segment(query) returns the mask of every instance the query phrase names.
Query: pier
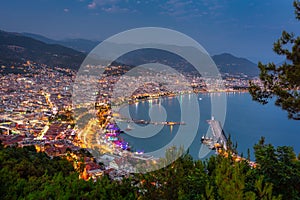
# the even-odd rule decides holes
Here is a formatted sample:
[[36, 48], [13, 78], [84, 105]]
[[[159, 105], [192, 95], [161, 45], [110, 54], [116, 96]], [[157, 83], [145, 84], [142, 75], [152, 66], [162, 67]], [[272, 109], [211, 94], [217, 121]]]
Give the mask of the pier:
[[222, 126], [220, 122], [214, 119], [214, 117], [213, 116], [211, 120], [207, 120], [208, 124], [209, 124], [212, 131], [213, 137], [211, 138], [207, 138], [203, 136], [201, 140], [202, 142], [203, 143], [209, 146], [209, 148], [213, 149], [221, 147], [225, 150], [227, 150], [227, 138], [222, 128]]
[[222, 145], [225, 150], [227, 150], [227, 138], [222, 128], [222, 126], [220, 122], [216, 120], [215, 121], [213, 116], [211, 120], [207, 120], [207, 121], [210, 126], [214, 137], [217, 142]]
[[232, 158], [235, 162], [239, 162], [245, 160], [247, 161], [251, 168], [256, 168], [257, 164], [253, 161], [247, 160], [244, 158], [227, 149], [227, 138], [220, 122], [214, 119], [214, 117], [213, 116], [211, 120], [207, 120], [208, 124], [209, 124], [212, 131], [213, 137], [202, 137], [201, 142], [206, 145], [211, 149], [215, 149], [217, 154], [227, 157], [231, 154]]
[[137, 119], [131, 119], [124, 117], [118, 116], [120, 117], [115, 118], [116, 120], [129, 123], [143, 124], [147, 125], [145, 124], [161, 125], [173, 126], [174, 125], [185, 125], [185, 122], [181, 122], [167, 121], [158, 122], [154, 121], [150, 121]]

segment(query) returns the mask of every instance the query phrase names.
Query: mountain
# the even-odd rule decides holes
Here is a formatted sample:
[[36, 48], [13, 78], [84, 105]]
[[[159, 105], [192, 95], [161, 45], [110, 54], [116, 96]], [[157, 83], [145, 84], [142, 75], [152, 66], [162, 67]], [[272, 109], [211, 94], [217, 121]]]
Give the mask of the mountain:
[[48, 44], [58, 44], [57, 42], [59, 41], [55, 40], [54, 40], [38, 34], [24, 32], [22, 33], [21, 34], [21, 35], [32, 38], [36, 40], [38, 40]]
[[84, 39], [73, 39], [55, 40], [51, 39], [38, 34], [28, 33], [22, 33], [22, 35], [41, 41], [48, 44], [58, 44], [84, 53], [88, 53], [101, 42], [97, 41], [96, 41]]
[[[76, 69], [81, 63], [86, 55], [83, 52], [90, 52], [100, 42], [83, 39], [76, 39], [56, 40], [50, 39], [41, 35], [29, 33], [11, 33], [0, 31], [0, 49], [2, 53], [0, 56], [0, 63], [11, 62], [9, 63], [20, 62], [24, 62], [24, 60], [29, 60], [50, 65], [70, 66]], [[140, 49], [126, 54], [117, 59], [115, 63], [122, 63], [125, 65], [135, 66], [151, 62], [159, 62], [173, 67], [182, 71], [191, 72], [195, 69], [184, 59], [172, 53], [157, 49]], [[211, 56], [222, 74], [239, 75], [244, 74], [250, 77], [258, 76], [259, 70], [256, 64], [245, 58], [236, 57], [228, 53], [223, 53], [223, 54]], [[115, 49], [127, 49], [132, 46], [129, 44], [109, 44], [106, 51], [112, 51]], [[184, 51], [194, 52], [191, 47], [180, 47]], [[171, 48], [180, 48], [175, 46], [174, 46]]]
[[237, 74], [241, 74], [242, 73], [251, 77], [260, 75], [259, 74], [259, 69], [256, 64], [252, 62], [245, 58], [239, 58], [232, 55], [228, 53], [222, 53], [224, 54], [216, 55], [212, 56], [212, 58], [216, 64], [219, 69], [221, 73]]
[[[190, 63], [189, 63], [184, 59], [177, 55], [163, 50], [155, 49], [144, 49], [140, 50], [136, 50], [119, 57], [117, 61], [120, 63], [122, 63], [135, 66], [140, 65], [147, 63], [153, 63], [158, 62], [162, 64], [168, 65], [185, 72], [195, 72], [195, 70]], [[259, 76], [259, 69], [256, 64], [245, 58], [240, 58], [232, 55], [228, 53], [222, 53], [224, 54], [216, 55], [212, 56], [212, 57], [221, 74], [240, 75], [246, 75], [249, 77]], [[182, 50], [188, 52], [196, 52], [190, 47], [181, 47]], [[174, 47], [170, 49], [177, 48]], [[200, 57], [203, 55], [199, 55]], [[204, 63], [201, 64], [205, 65]]]
[[67, 47], [72, 48], [76, 50], [81, 52], [88, 53], [101, 42], [97, 41], [95, 41], [83, 39], [66, 39], [64, 40], [60, 40], [58, 44], [60, 44]]
[[7, 65], [12, 65], [22, 63], [25, 61], [29, 60], [37, 63], [46, 64], [50, 66], [55, 66], [68, 67], [73, 69], [77, 69], [85, 58], [85, 54], [84, 54], [73, 49], [69, 48], [56, 44], [47, 44], [43, 42], [23, 35], [18, 33], [14, 33], [2, 31], [0, 31], [0, 52], [1, 50], [0, 59], [0, 64]]

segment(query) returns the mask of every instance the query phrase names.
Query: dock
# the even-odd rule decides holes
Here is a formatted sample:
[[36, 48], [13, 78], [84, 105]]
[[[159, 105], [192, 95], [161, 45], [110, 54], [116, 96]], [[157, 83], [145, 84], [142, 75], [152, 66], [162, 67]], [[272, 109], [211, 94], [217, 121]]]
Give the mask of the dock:
[[179, 125], [185, 125], [185, 122], [166, 121], [162, 121], [158, 122], [156, 121], [152, 121], [137, 119], [130, 119], [126, 117], [124, 117], [119, 114], [119, 117], [114, 118], [119, 121], [128, 123], [143, 124], [148, 125], [146, 124], [159, 125], [164, 125], [168, 126]]
[[[203, 143], [209, 146], [209, 148], [214, 149], [218, 147], [220, 146], [225, 150], [227, 150], [227, 138], [220, 122], [214, 119], [214, 117], [213, 116], [211, 120], [207, 120], [208, 124], [209, 124], [212, 131], [213, 137], [211, 138], [207, 138], [203, 136], [201, 140], [202, 142]], [[217, 147], [216, 146], [217, 144]]]
[[231, 154], [232, 158], [235, 162], [239, 162], [245, 160], [247, 161], [250, 167], [255, 168], [256, 168], [257, 164], [253, 161], [247, 160], [239, 155], [234, 153], [229, 150], [228, 151], [227, 144], [228, 140], [227, 138], [220, 122], [214, 119], [214, 117], [213, 116], [211, 120], [207, 120], [208, 124], [209, 124], [212, 131], [213, 137], [204, 137], [204, 135], [201, 139], [201, 142], [206, 145], [207, 145], [209, 149], [216, 150], [216, 153], [223, 156], [228, 157], [229, 153]]

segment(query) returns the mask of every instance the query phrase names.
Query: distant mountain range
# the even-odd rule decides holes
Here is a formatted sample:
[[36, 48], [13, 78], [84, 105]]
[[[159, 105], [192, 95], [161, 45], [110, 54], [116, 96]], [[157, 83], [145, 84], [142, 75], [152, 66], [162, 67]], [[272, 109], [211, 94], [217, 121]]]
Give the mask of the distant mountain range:
[[[40, 35], [29, 33], [13, 33], [2, 31], [0, 31], [0, 64], [9, 64], [24, 63], [24, 61], [29, 60], [39, 63], [47, 64], [51, 66], [55, 65], [77, 69], [84, 59], [87, 53], [91, 51], [94, 47], [101, 42], [81, 39], [54, 40]], [[130, 65], [136, 65], [154, 61], [169, 65], [184, 71], [188, 71], [191, 69], [186, 61], [178, 58], [179, 57], [174, 54], [167, 52], [162, 53], [160, 50], [152, 49], [132, 52], [119, 58], [117, 62]], [[250, 77], [256, 76], [259, 74], [259, 70], [256, 64], [244, 58], [239, 58], [227, 53], [211, 56], [222, 74], [228, 74], [233, 75], [244, 74]], [[127, 48], [124, 46], [120, 48]]]
[[68, 67], [74, 69], [78, 68], [86, 55], [73, 49], [69, 48], [56, 44], [47, 44], [43, 42], [23, 35], [18, 33], [12, 33], [8, 32], [0, 31], [0, 64], [5, 65], [13, 65], [23, 63], [28, 60], [38, 63], [46, 64], [52, 66], [59, 66]]
[[95, 47], [101, 42], [99, 41], [95, 41], [83, 39], [69, 39], [59, 40], [55, 40], [45, 37], [41, 35], [30, 33], [21, 33], [22, 35], [38, 40], [48, 44], [58, 44], [84, 53], [88, 53]]

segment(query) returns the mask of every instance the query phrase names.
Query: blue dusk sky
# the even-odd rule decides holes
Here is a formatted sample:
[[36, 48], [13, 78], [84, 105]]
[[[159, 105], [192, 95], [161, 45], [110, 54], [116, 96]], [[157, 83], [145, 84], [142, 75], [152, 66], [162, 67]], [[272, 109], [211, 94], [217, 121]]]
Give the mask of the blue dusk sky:
[[272, 44], [281, 34], [282, 30], [292, 31], [298, 36], [300, 33], [300, 22], [296, 21], [292, 4], [293, 0], [2, 0], [0, 4], [0, 29], [5, 31], [20, 32], [27, 32], [40, 34], [53, 39], [78, 38], [97, 40], [101, 41], [112, 35], [128, 29], [150, 26], [153, 27], [163, 27], [173, 29], [188, 35], [197, 41], [212, 55], [227, 52], [240, 57], [245, 57], [255, 62], [260, 61], [266, 62], [268, 61], [281, 62], [284, 58], [275, 55], [272, 50]]

